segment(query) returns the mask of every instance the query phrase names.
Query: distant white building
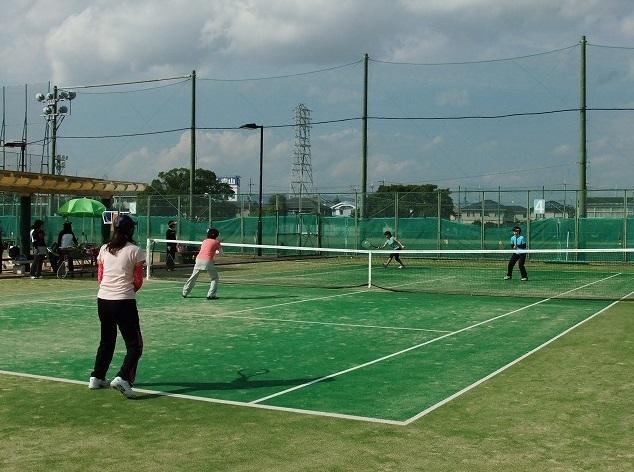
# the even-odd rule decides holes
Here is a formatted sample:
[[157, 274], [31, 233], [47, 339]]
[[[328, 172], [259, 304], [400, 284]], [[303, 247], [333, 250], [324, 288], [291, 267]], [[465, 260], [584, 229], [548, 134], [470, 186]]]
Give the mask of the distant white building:
[[235, 194], [227, 199], [230, 201], [237, 201], [240, 190], [240, 176], [222, 176], [218, 177], [218, 181], [229, 185]]
[[330, 207], [333, 216], [352, 216], [353, 212], [356, 210], [356, 206], [352, 203], [347, 201], [342, 201]]

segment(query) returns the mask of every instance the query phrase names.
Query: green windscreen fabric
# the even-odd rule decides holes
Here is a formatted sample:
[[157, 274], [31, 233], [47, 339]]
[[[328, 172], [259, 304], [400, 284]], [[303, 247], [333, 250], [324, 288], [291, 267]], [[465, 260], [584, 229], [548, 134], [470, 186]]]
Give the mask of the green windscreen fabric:
[[[379, 246], [385, 240], [383, 233], [389, 230], [410, 249], [508, 249], [514, 223], [499, 224], [469, 224], [433, 217], [379, 217], [363, 219], [314, 215], [264, 215], [262, 219], [262, 244], [293, 246], [359, 249], [361, 241], [366, 239]], [[563, 249], [584, 248], [593, 249], [634, 247], [634, 218], [588, 218], [584, 219], [566, 218], [547, 218], [518, 223], [533, 249]], [[192, 220], [170, 216], [154, 216], [134, 215], [137, 222], [135, 237], [142, 245], [146, 238], [165, 238], [168, 221], [174, 219], [178, 222], [177, 231], [179, 240], [203, 240], [211, 223], [207, 220]], [[222, 241], [252, 244], [257, 243], [258, 215], [252, 216], [212, 220], [211, 225], [219, 229]], [[101, 218], [71, 218], [74, 231], [80, 241], [101, 244], [103, 240]], [[0, 216], [3, 240], [19, 242], [19, 218], [15, 216]], [[60, 216], [43, 216], [44, 228], [49, 245], [56, 241], [58, 233], [62, 229], [64, 218]]]

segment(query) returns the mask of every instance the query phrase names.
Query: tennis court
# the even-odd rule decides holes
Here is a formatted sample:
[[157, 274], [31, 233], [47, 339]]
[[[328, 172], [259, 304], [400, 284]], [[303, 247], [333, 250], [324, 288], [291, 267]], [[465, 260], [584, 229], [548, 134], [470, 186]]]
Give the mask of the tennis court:
[[[135, 389], [140, 397], [159, 393], [180, 396], [185, 401], [198, 400], [394, 424], [408, 424], [495, 375], [619, 301], [631, 297], [633, 277], [631, 271], [534, 264], [529, 283], [503, 280], [504, 267], [480, 264], [478, 273], [443, 264], [410, 265], [401, 271], [395, 267], [373, 271], [374, 279], [384, 287], [359, 284], [334, 288], [315, 283], [324, 273], [364, 272], [357, 265], [328, 262], [327, 266], [312, 260], [289, 264], [294, 269], [285, 280], [309, 279], [312, 283], [296, 285], [276, 279], [280, 265], [271, 265], [255, 279], [244, 278], [245, 272], [255, 276], [245, 264], [220, 266], [221, 282], [218, 301], [206, 300], [207, 280], [204, 275], [188, 299], [181, 298], [182, 274], [149, 279], [137, 296], [145, 345]], [[0, 311], [0, 370], [6, 373], [40, 376], [62, 381], [87, 383], [100, 335], [96, 311], [96, 283], [95, 279], [44, 280], [6, 280]], [[449, 287], [459, 287], [461, 279], [474, 281], [477, 292], [452, 293], [422, 289], [449, 281]], [[113, 365], [118, 367], [125, 348], [120, 339]], [[85, 391], [87, 395], [116, 395], [109, 391]]]

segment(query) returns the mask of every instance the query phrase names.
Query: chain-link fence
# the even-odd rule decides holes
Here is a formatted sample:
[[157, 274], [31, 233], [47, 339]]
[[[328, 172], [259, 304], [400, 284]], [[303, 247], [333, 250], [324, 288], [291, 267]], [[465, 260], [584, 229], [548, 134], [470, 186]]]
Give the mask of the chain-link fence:
[[[512, 227], [519, 224], [529, 241], [529, 247], [534, 249], [597, 248], [634, 248], [634, 190], [594, 190], [587, 193], [585, 219], [579, 216], [579, 192], [574, 190], [470, 191], [460, 190], [442, 190], [428, 193], [378, 192], [365, 194], [367, 217], [362, 218], [359, 210], [363, 195], [359, 193], [310, 195], [299, 198], [281, 194], [264, 195], [262, 205], [262, 243], [277, 245], [340, 248], [359, 248], [361, 240], [368, 239], [377, 244], [383, 240], [383, 233], [388, 229], [411, 249], [495, 249], [508, 247]], [[165, 237], [168, 221], [177, 220], [178, 240], [201, 240], [210, 226], [218, 227], [225, 242], [256, 243], [260, 207], [257, 195], [242, 194], [235, 196], [203, 195], [193, 197], [193, 215], [189, 215], [189, 196], [136, 196], [114, 197], [110, 210], [131, 211], [138, 221], [136, 236], [140, 240]], [[65, 220], [54, 212], [70, 197], [57, 195], [33, 195], [31, 217], [45, 220], [45, 231], [52, 243]], [[20, 226], [19, 196], [11, 194], [0, 194], [0, 224], [4, 241], [20, 241], [17, 236]], [[71, 218], [76, 233], [83, 242], [102, 243], [102, 221], [97, 218]]]

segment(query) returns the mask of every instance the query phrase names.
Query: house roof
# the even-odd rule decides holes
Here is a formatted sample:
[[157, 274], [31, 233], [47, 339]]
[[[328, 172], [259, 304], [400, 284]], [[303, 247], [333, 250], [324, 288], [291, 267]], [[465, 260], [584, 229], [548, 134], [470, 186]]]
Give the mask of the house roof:
[[[316, 204], [316, 198], [306, 197], [301, 199], [301, 205], [302, 211], [307, 210], [311, 210], [315, 208]], [[297, 197], [291, 197], [286, 200], [286, 207], [290, 209], [300, 209], [300, 199]], [[322, 201], [320, 201], [320, 209], [330, 209], [330, 207]]]
[[[500, 211], [526, 212], [526, 208], [516, 205], [505, 205], [489, 199], [484, 199], [484, 211], [497, 211], [499, 207]], [[478, 212], [482, 211], [483, 204], [481, 200], [480, 202], [471, 203], [463, 206], [461, 206], [461, 211], [474, 211]]]
[[347, 201], [344, 201], [340, 202], [329, 207], [332, 209], [338, 209], [341, 207], [348, 207], [352, 209], [354, 209], [357, 207], [352, 203]]

